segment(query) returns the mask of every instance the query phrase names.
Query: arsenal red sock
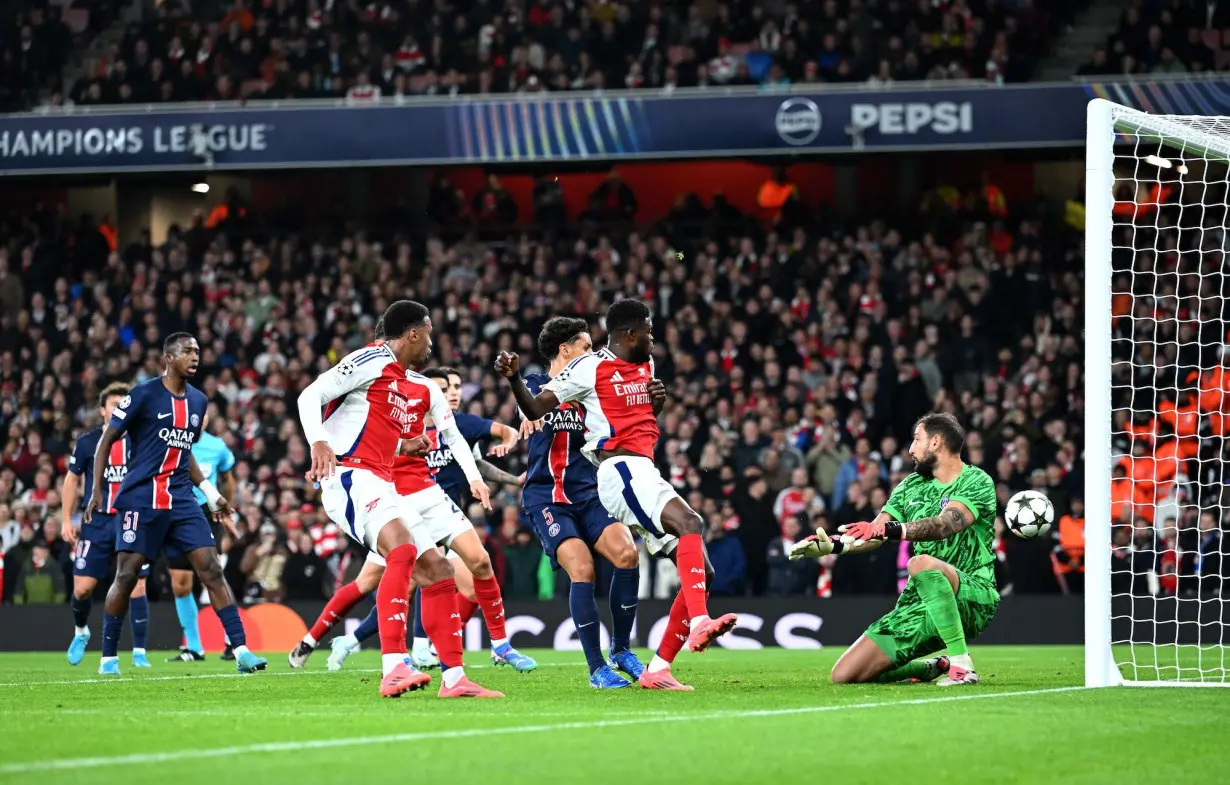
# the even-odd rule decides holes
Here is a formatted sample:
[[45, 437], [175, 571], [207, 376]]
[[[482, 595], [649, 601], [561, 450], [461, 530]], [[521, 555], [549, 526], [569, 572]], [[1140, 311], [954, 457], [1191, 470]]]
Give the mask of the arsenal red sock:
[[457, 598], [457, 607], [461, 625], [463, 628], [472, 617], [479, 606], [476, 601], [467, 597], [458, 591]]
[[458, 611], [456, 583], [453, 577], [420, 589], [420, 595], [423, 606], [423, 623], [443, 668], [447, 669], [463, 666], [463, 651], [462, 628]]
[[354, 607], [364, 596], [357, 584], [352, 582], [340, 587], [328, 602], [323, 612], [312, 626], [309, 633], [311, 645], [315, 646], [337, 622], [347, 616]]
[[708, 616], [707, 603], [707, 589], [702, 539], [700, 534], [689, 534], [680, 538], [676, 551], [676, 565], [680, 582], [680, 594], [686, 604], [689, 619]]
[[689, 635], [689, 618], [682, 590], [675, 597], [669, 612], [668, 623], [664, 631], [663, 636], [656, 653], [656, 657], [667, 663], [672, 663], [674, 659], [681, 650]]
[[376, 593], [376, 605], [378, 613], [378, 629], [382, 654], [403, 654], [407, 653], [406, 636], [412, 568], [417, 557], [417, 550], [411, 543], [394, 547], [385, 557], [387, 566]]
[[508, 638], [505, 629], [505, 616], [500, 587], [494, 577], [485, 579], [475, 577], [473, 581], [477, 604], [481, 608], [490, 637], [494, 643], [498, 641], [502, 642]]

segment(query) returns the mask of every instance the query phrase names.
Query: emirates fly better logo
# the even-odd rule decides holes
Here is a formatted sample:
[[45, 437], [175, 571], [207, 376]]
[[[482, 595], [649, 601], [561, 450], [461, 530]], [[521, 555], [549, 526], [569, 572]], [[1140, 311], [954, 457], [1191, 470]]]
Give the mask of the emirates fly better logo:
[[791, 98], [782, 102], [776, 114], [775, 121], [776, 130], [783, 141], [794, 146], [808, 145], [814, 141], [820, 133], [822, 125], [821, 113], [816, 103], [806, 98]]

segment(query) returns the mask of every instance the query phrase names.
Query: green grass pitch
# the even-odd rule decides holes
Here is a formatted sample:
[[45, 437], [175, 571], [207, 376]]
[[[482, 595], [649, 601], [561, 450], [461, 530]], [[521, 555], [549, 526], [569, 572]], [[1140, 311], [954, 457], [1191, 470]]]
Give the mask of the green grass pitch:
[[96, 675], [97, 651], [74, 669], [58, 653], [0, 655], [0, 783], [246, 784], [309, 783], [478, 783], [485, 785], [572, 783], [894, 783], [1073, 783], [1216, 782], [1225, 778], [1225, 735], [1230, 719], [1230, 691], [1217, 689], [1081, 689], [1082, 653], [1078, 647], [980, 647], [973, 650], [983, 684], [947, 691], [930, 684], [834, 687], [826, 678], [839, 651], [721, 650], [680, 658], [675, 673], [697, 689], [692, 693], [657, 693], [635, 688], [600, 693], [588, 687], [579, 653], [538, 651], [539, 671], [523, 675], [488, 666], [477, 652], [467, 654], [472, 678], [509, 695], [502, 701], [438, 700], [438, 670], [428, 690], [390, 701], [377, 696], [379, 655], [368, 651], [352, 657], [345, 672], [327, 673], [324, 652], [317, 652], [304, 671], [290, 671], [283, 653], [270, 653], [270, 670], [251, 676], [234, 675], [231, 663], [166, 664], [159, 655], [153, 670], [105, 680]]

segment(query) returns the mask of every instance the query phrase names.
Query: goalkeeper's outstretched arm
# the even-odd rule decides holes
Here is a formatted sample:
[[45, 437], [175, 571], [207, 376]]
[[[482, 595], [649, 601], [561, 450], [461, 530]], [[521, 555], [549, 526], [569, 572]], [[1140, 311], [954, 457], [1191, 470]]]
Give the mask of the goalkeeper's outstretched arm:
[[[806, 558], [817, 558], [831, 554], [846, 555], [870, 552], [881, 546], [885, 540], [875, 539], [864, 541], [857, 541], [844, 535], [838, 539], [832, 539], [824, 530], [818, 530], [815, 534], [805, 538], [792, 546], [788, 554], [791, 561]], [[874, 523], [886, 523], [894, 520], [886, 512], [880, 512]]]
[[945, 539], [963, 530], [973, 523], [974, 516], [966, 505], [956, 500], [948, 503], [938, 515], [905, 523], [898, 522], [882, 511], [873, 521], [847, 525], [839, 528], [844, 543], [892, 540], [933, 541]]

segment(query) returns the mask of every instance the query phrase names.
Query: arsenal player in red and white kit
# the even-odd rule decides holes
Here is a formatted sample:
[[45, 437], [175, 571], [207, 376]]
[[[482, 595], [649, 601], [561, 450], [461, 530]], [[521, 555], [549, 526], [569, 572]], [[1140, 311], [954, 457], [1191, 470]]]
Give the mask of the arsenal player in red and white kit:
[[673, 614], [666, 635], [677, 624], [687, 630], [687, 647], [699, 653], [738, 622], [734, 613], [711, 619], [708, 611], [702, 519], [658, 472], [652, 459], [659, 436], [657, 416], [665, 402], [665, 386], [653, 376], [652, 347], [652, 313], [643, 302], [628, 299], [615, 302], [605, 314], [609, 345], [597, 353], [582, 355], [544, 385], [537, 397], [531, 394], [518, 372], [518, 355], [503, 351], [496, 360], [495, 371], [508, 379], [520, 409], [529, 420], [537, 420], [565, 402], [577, 402], [583, 410], [587, 441], [581, 451], [597, 466], [598, 495], [603, 505], [616, 520], [634, 523], [658, 537], [670, 534], [680, 538], [675, 552], [681, 587], [676, 603], [682, 619]]
[[[322, 505], [336, 524], [388, 563], [376, 593], [384, 676], [379, 691], [388, 698], [425, 686], [431, 678], [410, 668], [406, 647], [406, 633], [412, 572], [420, 584], [452, 583], [452, 569], [427, 538], [422, 519], [397, 492], [393, 482], [393, 461], [416, 413], [412, 410], [412, 390], [407, 383], [406, 368], [426, 361], [432, 347], [429, 311], [419, 303], [405, 300], [392, 303], [382, 318], [386, 340], [355, 351], [304, 389], [298, 400], [299, 415], [311, 449], [312, 465], [307, 478], [320, 484]], [[455, 610], [455, 600], [450, 596], [447, 603]]]
[[[424, 624], [445, 665], [440, 697], [503, 697], [468, 680], [462, 667], [461, 625], [457, 613], [457, 592], [451, 565], [436, 549], [437, 544], [449, 545], [468, 532], [485, 556], [470, 523], [445, 495], [408, 494], [401, 463], [414, 461], [397, 456], [425, 452], [429, 441], [424, 433], [428, 415], [434, 419], [442, 440], [466, 452], [461, 464], [475, 496], [490, 509], [488, 491], [453, 420], [451, 409], [436, 383], [406, 368], [424, 363], [430, 354], [432, 325], [426, 307], [408, 300], [392, 304], [380, 322], [380, 340], [355, 352], [306, 388], [299, 398], [300, 417], [313, 447], [313, 469], [308, 475], [321, 483], [321, 502], [331, 519], [372, 552], [364, 571], [384, 569], [375, 595], [385, 675], [381, 693], [391, 697], [426, 685], [430, 678], [411, 667], [405, 646], [411, 576], [420, 585]], [[300, 667], [312, 648], [291, 652], [291, 667]], [[329, 460], [340, 462], [341, 469], [334, 475]], [[329, 472], [317, 466], [318, 451]], [[435, 487], [423, 463], [425, 481]]]

